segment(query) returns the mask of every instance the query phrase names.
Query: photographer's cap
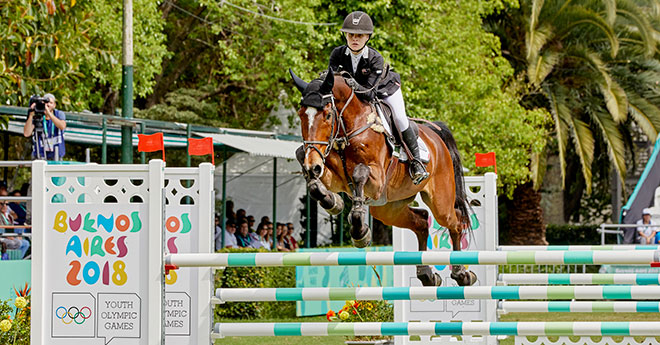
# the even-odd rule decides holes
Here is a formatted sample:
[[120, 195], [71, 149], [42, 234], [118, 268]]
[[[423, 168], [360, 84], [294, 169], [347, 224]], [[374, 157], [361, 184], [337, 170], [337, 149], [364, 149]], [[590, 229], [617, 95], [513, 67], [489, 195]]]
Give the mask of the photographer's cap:
[[642, 215], [651, 215], [650, 209], [648, 208], [644, 208], [646, 209], [643, 209]]
[[50, 101], [56, 101], [56, 97], [52, 94], [50, 93], [48, 93], [44, 95], [44, 98], [48, 99]]

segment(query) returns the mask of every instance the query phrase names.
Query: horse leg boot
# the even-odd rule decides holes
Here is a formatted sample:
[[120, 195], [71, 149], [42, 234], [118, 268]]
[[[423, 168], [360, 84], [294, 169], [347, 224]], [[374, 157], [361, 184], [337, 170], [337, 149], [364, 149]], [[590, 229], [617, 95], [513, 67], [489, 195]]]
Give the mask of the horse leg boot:
[[318, 201], [319, 203], [329, 214], [334, 215], [341, 213], [344, 207], [344, 203], [343, 200], [339, 194], [329, 191], [319, 179], [311, 179], [308, 183], [309, 192], [311, 197]]
[[366, 211], [364, 203], [365, 202], [363, 189], [368, 179], [369, 173], [369, 167], [361, 163], [355, 167], [352, 177], [355, 185], [353, 200], [353, 207], [349, 215], [349, 221], [351, 225], [351, 236], [353, 245], [358, 248], [362, 248], [371, 244], [372, 238], [371, 231], [367, 224], [362, 223]]
[[[466, 270], [464, 265], [452, 265], [452, 271], [450, 277], [456, 281], [459, 286], [470, 286], [475, 284], [477, 280], [477, 276], [474, 272]], [[462, 229], [458, 227], [455, 231], [450, 229], [450, 234], [452, 241], [453, 251], [461, 251], [461, 245], [460, 243], [463, 235]]]
[[416, 185], [420, 183], [425, 179], [428, 178], [429, 174], [426, 170], [420, 158], [418, 143], [417, 144], [418, 134], [417, 129], [415, 124], [411, 122], [409, 127], [401, 133], [402, 139], [413, 157], [410, 157], [409, 161], [409, 165], [410, 175], [413, 182]]

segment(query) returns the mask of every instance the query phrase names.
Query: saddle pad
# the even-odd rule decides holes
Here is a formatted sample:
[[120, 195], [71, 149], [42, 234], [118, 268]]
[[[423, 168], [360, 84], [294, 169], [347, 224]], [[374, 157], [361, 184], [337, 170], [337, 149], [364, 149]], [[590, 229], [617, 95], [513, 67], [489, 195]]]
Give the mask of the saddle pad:
[[[430, 154], [427, 146], [425, 142], [418, 136], [417, 141], [419, 148], [420, 154], [420, 158], [423, 163], [428, 163]], [[388, 136], [393, 136], [393, 132], [379, 104], [376, 108], [382, 124]], [[400, 161], [407, 161], [408, 157], [405, 150], [401, 149], [401, 146], [399, 146], [393, 150], [394, 154], [398, 156]]]

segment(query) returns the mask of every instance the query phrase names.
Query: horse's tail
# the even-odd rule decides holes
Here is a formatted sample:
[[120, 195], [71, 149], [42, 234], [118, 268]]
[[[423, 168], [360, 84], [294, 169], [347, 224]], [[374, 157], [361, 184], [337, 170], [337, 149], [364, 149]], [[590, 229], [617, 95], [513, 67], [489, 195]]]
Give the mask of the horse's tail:
[[461, 219], [458, 220], [467, 225], [467, 229], [471, 229], [470, 216], [468, 212], [469, 204], [465, 190], [465, 186], [461, 156], [456, 144], [455, 140], [449, 128], [444, 122], [438, 121], [434, 122], [441, 130], [439, 130], [433, 126], [428, 126], [441, 137], [449, 151], [453, 164], [456, 193], [455, 203], [454, 207], [461, 212]]

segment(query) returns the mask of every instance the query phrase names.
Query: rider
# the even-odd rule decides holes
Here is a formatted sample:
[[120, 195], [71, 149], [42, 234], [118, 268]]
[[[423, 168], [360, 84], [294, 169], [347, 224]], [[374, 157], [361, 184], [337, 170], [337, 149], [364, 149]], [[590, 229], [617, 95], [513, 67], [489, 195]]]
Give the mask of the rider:
[[[335, 48], [330, 55], [329, 66], [335, 72], [346, 71], [360, 84], [357, 88], [363, 91], [370, 89], [378, 82], [377, 88], [366, 93], [365, 98], [370, 101], [376, 96], [388, 104], [392, 109], [395, 124], [401, 133], [402, 139], [413, 156], [410, 162], [410, 173], [414, 184], [418, 184], [428, 177], [429, 175], [420, 159], [417, 141], [418, 135], [415, 127], [411, 126], [406, 114], [404, 101], [401, 89], [400, 75], [391, 71], [381, 77], [384, 72], [384, 59], [378, 51], [366, 45], [373, 33], [373, 22], [367, 14], [361, 11], [356, 11], [349, 14], [344, 20], [341, 30], [345, 35], [347, 44]], [[378, 81], [380, 76], [383, 80]]]

